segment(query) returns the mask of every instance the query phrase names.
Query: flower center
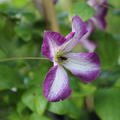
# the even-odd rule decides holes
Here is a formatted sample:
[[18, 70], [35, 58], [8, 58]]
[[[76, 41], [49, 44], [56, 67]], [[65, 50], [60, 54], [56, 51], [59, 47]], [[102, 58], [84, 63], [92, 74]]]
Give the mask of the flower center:
[[64, 61], [68, 59], [67, 58], [63, 56], [62, 56], [58, 57], [59, 62], [60, 61]]
[[67, 60], [67, 58], [63, 56], [63, 55], [58, 53], [56, 56], [55, 60], [57, 63], [61, 63]]

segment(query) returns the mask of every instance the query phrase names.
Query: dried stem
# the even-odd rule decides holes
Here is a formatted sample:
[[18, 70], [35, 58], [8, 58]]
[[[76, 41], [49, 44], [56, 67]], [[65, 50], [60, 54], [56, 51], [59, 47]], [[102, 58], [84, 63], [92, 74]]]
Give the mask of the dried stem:
[[85, 99], [85, 105], [86, 109], [90, 112], [93, 110], [94, 104], [94, 98], [91, 94], [91, 96], [86, 96]]

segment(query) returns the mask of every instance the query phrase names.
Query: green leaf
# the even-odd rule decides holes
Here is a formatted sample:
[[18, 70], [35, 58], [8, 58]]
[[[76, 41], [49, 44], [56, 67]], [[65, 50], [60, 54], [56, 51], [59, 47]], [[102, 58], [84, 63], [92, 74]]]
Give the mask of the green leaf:
[[79, 109], [74, 105], [76, 104], [72, 104], [74, 103], [69, 100], [65, 100], [63, 101], [58, 102], [50, 103], [48, 110], [51, 112], [55, 113], [59, 115], [63, 115], [67, 114], [68, 116], [72, 118], [76, 118], [79, 117], [79, 113], [75, 111], [79, 111]]
[[79, 17], [85, 21], [89, 20], [89, 19], [95, 15], [95, 13], [94, 9], [90, 7], [87, 3], [82, 1], [83, 2], [78, 2], [74, 4], [73, 5], [70, 10], [70, 17], [69, 15], [70, 19], [74, 16], [76, 15], [81, 16]]
[[5, 1], [4, 3], [0, 3], [0, 12], [5, 10], [9, 8], [9, 6]]
[[4, 17], [0, 15], [1, 20], [0, 25], [0, 29], [2, 29], [4, 27], [5, 23], [5, 18]]
[[29, 0], [20, 1], [16, 0], [12, 0], [12, 3], [17, 6], [19, 6], [17, 7], [23, 6], [28, 4]]
[[24, 40], [26, 41], [30, 41], [32, 37], [32, 30], [33, 30], [31, 26], [22, 24], [23, 25], [19, 25], [15, 27], [16, 35], [20, 37]]
[[30, 116], [29, 120], [51, 120], [51, 119], [45, 116], [41, 116], [38, 114], [34, 113]]
[[[80, 114], [79, 113], [80, 112], [80, 108], [81, 106], [78, 108], [72, 101], [68, 100], [68, 102], [66, 102], [64, 106], [65, 106], [66, 109], [66, 113], [67, 115], [72, 118], [79, 118]], [[79, 106], [81, 101], [79, 102]], [[78, 112], [76, 112], [77, 110]], [[82, 104], [81, 105], [82, 105]]]
[[[85, 83], [82, 83], [80, 81], [76, 81], [77, 84], [76, 86], [78, 87], [77, 85], [79, 85], [79, 88], [77, 90], [73, 92], [72, 97], [75, 97], [76, 99], [78, 97], [80, 98], [80, 97], [85, 97], [85, 96], [88, 96], [94, 94], [96, 90], [96, 87], [93, 85], [92, 84], [85, 84]], [[77, 83], [78, 82], [78, 83]]]
[[115, 86], [115, 87], [119, 87], [120, 89], [120, 78], [116, 81]]
[[5, 58], [6, 57], [5, 53], [1, 50], [0, 51], [0, 58]]
[[80, 83], [80, 96], [87, 96], [91, 95], [96, 91], [96, 87], [91, 84], [88, 84]]
[[22, 84], [21, 77], [19, 74], [17, 69], [12, 67], [13, 66], [9, 66], [4, 64], [0, 64], [0, 90], [2, 90], [14, 87], [21, 87]]
[[120, 88], [110, 88], [108, 89], [100, 89], [97, 93], [96, 91], [95, 102], [95, 110], [96, 112], [102, 120], [119, 120], [120, 116]]
[[32, 42], [29, 42], [28, 44], [25, 44], [18, 47], [18, 45], [15, 49], [15, 51], [12, 51], [14, 55], [15, 56], [19, 57], [23, 56], [27, 57], [25, 56], [35, 56], [36, 53], [37, 55], [38, 50], [38, 46], [36, 45], [32, 45], [36, 43]]
[[22, 101], [28, 108], [37, 113], [40, 115], [41, 115], [45, 112], [47, 104], [47, 101], [43, 96], [41, 91], [40, 93], [41, 89], [42, 88], [38, 88], [36, 89], [32, 89], [25, 92], [22, 97]]
[[44, 79], [45, 79], [45, 77], [51, 66], [51, 63], [48, 61], [44, 60], [40, 60], [40, 61], [37, 65], [37, 66], [32, 69], [29, 74], [30, 82], [29, 80], [29, 85], [33, 85], [41, 87]]
[[110, 69], [114, 67], [117, 63], [118, 62], [119, 48], [117, 40], [111, 35], [111, 34], [100, 31], [96, 31], [92, 34], [91, 39], [92, 40], [96, 42], [98, 46], [96, 50], [98, 54], [100, 57], [102, 69]]
[[[30, 115], [26, 114], [20, 116], [16, 111], [15, 108], [12, 108], [10, 111], [8, 117], [7, 115], [8, 119], [6, 120], [29, 120], [29, 116]], [[13, 106], [12, 105], [12, 107], [13, 107]], [[13, 109], [13, 110], [12, 111], [12, 109]]]
[[[113, 9], [111, 9], [108, 14], [107, 17], [107, 31], [113, 34], [118, 34], [119, 36], [120, 32], [119, 24], [120, 18], [120, 13], [119, 9], [117, 10], [116, 8], [113, 12]], [[119, 4], [120, 4], [120, 3], [116, 3]]]
[[11, 112], [10, 113], [8, 117], [8, 120], [21, 120], [21, 119], [17, 113], [18, 112], [13, 111]]
[[22, 103], [24, 102], [19, 102], [17, 105], [17, 111], [19, 114], [20, 116], [22, 113], [22, 112], [25, 108], [26, 106]]
[[51, 112], [61, 115], [62, 115], [66, 113], [66, 109], [64, 107], [66, 106], [64, 106], [66, 102], [67, 101], [62, 101], [58, 102], [50, 103], [48, 110]]

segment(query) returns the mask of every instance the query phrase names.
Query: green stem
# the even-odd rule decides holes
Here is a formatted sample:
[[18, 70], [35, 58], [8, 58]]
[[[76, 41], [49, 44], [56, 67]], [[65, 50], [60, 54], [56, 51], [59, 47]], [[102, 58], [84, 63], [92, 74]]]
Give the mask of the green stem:
[[6, 62], [18, 60], [49, 60], [46, 58], [34, 57], [11, 57], [13, 58], [8, 58], [0, 59], [0, 62]]

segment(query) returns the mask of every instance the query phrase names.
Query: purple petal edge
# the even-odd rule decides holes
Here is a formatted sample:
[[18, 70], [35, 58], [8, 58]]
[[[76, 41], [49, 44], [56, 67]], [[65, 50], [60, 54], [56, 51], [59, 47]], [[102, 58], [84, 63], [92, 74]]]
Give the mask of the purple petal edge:
[[99, 66], [97, 70], [91, 72], [87, 75], [88, 74], [84, 75], [79, 74], [77, 75], [82, 81], [86, 82], [90, 82], [94, 80], [99, 76], [100, 72], [100, 67], [99, 69], [100, 65], [100, 60], [97, 54], [95, 53], [89, 53], [92, 54], [88, 57], [90, 57], [92, 61], [91, 62], [97, 65], [98, 66]]
[[[67, 75], [67, 72], [66, 74], [64, 70], [63, 73], [60, 74], [63, 75], [61, 74], [65, 75], [62, 77], [64, 80], [61, 79], [62, 84], [60, 83], [62, 86], [61, 85], [60, 90], [57, 91], [59, 93], [55, 93], [57, 92], [55, 91], [54, 90], [51, 94], [51, 89], [54, 89], [53, 87], [56, 87], [54, 83], [56, 78], [57, 70], [60, 69], [58, 65], [54, 66], [50, 69], [50, 70], [46, 76], [45, 81], [44, 79], [43, 85], [44, 91], [43, 89], [44, 95], [48, 100], [50, 102], [55, 102], [66, 99], [67, 98], [70, 96], [72, 91], [69, 87], [69, 83]], [[59, 86], [56, 88], [55, 89], [55, 90], [59, 88]], [[56, 85], [58, 85], [57, 83], [56, 81]], [[60, 82], [59, 80], [58, 82]]]
[[[54, 51], [51, 51], [52, 49], [61, 45], [66, 41], [66, 38], [59, 33], [50, 31], [45, 31], [44, 34], [44, 38], [43, 43], [41, 49], [42, 54], [48, 58], [49, 60], [53, 61], [54, 53], [51, 53]], [[55, 50], [54, 52], [56, 52]]]
[[74, 16], [72, 19], [73, 24], [72, 25], [72, 32], [75, 32], [75, 38], [73, 38], [79, 41], [88, 31], [87, 30], [87, 26], [85, 22], [78, 16]]
[[64, 63], [63, 64], [64, 67], [70, 71], [71, 71], [71, 73], [75, 75], [81, 79], [82, 81], [86, 82], [90, 82], [96, 79], [100, 73], [100, 61], [98, 55], [95, 53], [69, 53], [66, 55], [64, 56], [68, 58], [68, 59], [69, 60]]

